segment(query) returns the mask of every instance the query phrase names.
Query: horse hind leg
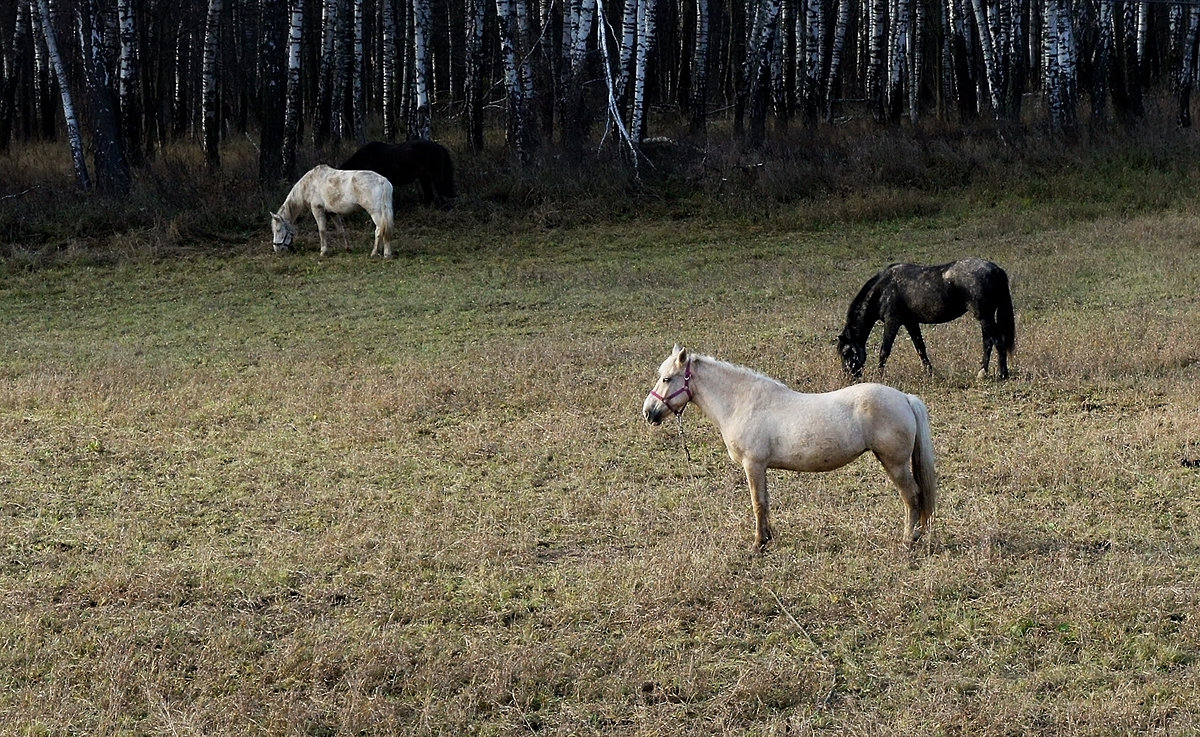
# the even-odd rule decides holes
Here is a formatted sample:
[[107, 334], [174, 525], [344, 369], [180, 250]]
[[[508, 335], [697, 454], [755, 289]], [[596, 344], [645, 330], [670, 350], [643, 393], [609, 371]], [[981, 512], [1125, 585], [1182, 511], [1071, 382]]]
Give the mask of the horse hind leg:
[[982, 342], [982, 352], [981, 367], [977, 377], [982, 379], [988, 376], [990, 369], [990, 361], [993, 348], [995, 348], [997, 359], [997, 378], [1006, 379], [1008, 375], [1007, 357], [1003, 340], [998, 336], [999, 330], [997, 324], [990, 320], [982, 320], [981, 324]]
[[905, 509], [905, 519], [904, 532], [902, 541], [906, 549], [911, 550], [919, 540], [929, 520], [922, 518], [922, 508], [921, 491], [909, 465], [909, 460], [906, 456], [903, 460], [890, 462], [876, 453], [877, 458], [883, 466], [889, 478], [898, 490]]
[[906, 326], [914, 347], [927, 373], [933, 375], [933, 366], [927, 354], [926, 346], [920, 328], [919, 323], [914, 322]]
[[390, 244], [390, 236], [392, 228], [390, 213], [384, 209], [376, 223], [374, 247], [370, 255], [373, 257], [379, 254], [382, 245], [382, 252], [383, 258], [388, 259], [392, 258], [392, 252]]

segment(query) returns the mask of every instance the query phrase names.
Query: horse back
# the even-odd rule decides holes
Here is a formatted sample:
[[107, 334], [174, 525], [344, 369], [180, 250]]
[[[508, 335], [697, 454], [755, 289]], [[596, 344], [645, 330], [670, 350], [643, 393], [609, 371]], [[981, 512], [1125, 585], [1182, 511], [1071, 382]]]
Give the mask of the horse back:
[[387, 178], [392, 184], [394, 189], [410, 183], [418, 179], [429, 179], [443, 197], [454, 197], [453, 167], [449, 151], [439, 143], [422, 138], [395, 144], [378, 141], [367, 142], [341, 164], [340, 169], [356, 169], [373, 171]]

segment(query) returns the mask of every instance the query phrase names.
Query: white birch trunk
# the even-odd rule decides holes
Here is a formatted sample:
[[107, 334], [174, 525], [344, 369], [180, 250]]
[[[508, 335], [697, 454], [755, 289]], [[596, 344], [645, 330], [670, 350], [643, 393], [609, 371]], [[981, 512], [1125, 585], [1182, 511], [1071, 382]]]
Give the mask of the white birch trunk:
[[351, 68], [351, 84], [352, 94], [351, 103], [353, 134], [357, 142], [361, 145], [366, 143], [365, 128], [365, 108], [366, 104], [364, 86], [365, 63], [364, 44], [364, 5], [363, 0], [352, 0], [353, 36], [352, 40], [353, 50], [353, 64]]
[[[811, 124], [816, 122], [824, 95], [822, 87], [825, 76], [823, 65], [823, 42], [827, 33], [824, 4], [821, 0], [808, 0], [805, 4], [803, 80], [801, 99], [806, 122]], [[836, 53], [840, 54], [840, 48]]]
[[117, 5], [120, 47], [118, 61], [118, 98], [123, 132], [125, 137], [127, 150], [135, 161], [141, 161], [141, 109], [139, 92], [140, 64], [138, 50], [136, 18], [131, 0], [118, 0]]
[[707, 124], [707, 99], [710, 20], [708, 0], [696, 0], [696, 19], [691, 76], [692, 81], [691, 100], [691, 117], [690, 130], [692, 134], [700, 134], [705, 132]]
[[91, 189], [92, 183], [87, 167], [79, 123], [71, 93], [71, 85], [66, 72], [66, 66], [59, 50], [57, 36], [53, 24], [48, 0], [35, 0], [37, 6], [39, 25], [47, 53], [48, 61], [57, 81], [60, 92], [69, 145], [71, 149], [73, 162], [79, 184], [84, 190]]
[[886, 82], [887, 60], [886, 38], [887, 26], [887, 0], [870, 0], [870, 26], [866, 77], [867, 97], [876, 120], [883, 120], [886, 116]]
[[916, 124], [920, 117], [919, 104], [919, 95], [921, 84], [921, 76], [924, 64], [923, 46], [923, 31], [925, 24], [925, 4], [920, 0], [912, 4], [912, 15], [908, 37], [908, 49], [907, 53], [908, 65], [907, 77], [908, 107], [908, 112], [911, 123]]
[[483, 131], [484, 127], [483, 112], [484, 94], [483, 61], [485, 32], [486, 4], [483, 0], [467, 0], [467, 16], [465, 88], [468, 143], [473, 151], [480, 151], [483, 147]]
[[381, 107], [384, 138], [389, 141], [394, 141], [396, 137], [395, 85], [396, 69], [396, 32], [393, 0], [381, 0], [381, 30], [382, 44], [381, 55], [382, 77], [381, 82], [382, 94]]
[[412, 89], [414, 107], [408, 128], [409, 138], [431, 139], [431, 125], [429, 83], [429, 42], [431, 31], [430, 9], [428, 0], [412, 0], [412, 18], [410, 38], [413, 50]]
[[992, 26], [983, 5], [982, 0], [971, 0], [978, 33], [985, 70], [988, 97], [993, 110], [993, 115], [998, 117], [1002, 115], [1001, 91], [1002, 83], [993, 41]]
[[618, 70], [617, 81], [614, 92], [618, 101], [623, 99], [632, 75], [634, 55], [636, 51], [638, 32], [639, 9], [642, 2], [647, 0], [625, 0], [623, 8], [621, 41], [618, 54]]
[[284, 170], [287, 177], [294, 179], [296, 175], [296, 159], [301, 109], [301, 45], [304, 27], [303, 0], [292, 0], [290, 11], [286, 81], [286, 98], [284, 122]]
[[837, 0], [837, 15], [833, 35], [829, 67], [826, 79], [824, 116], [826, 121], [832, 120], [833, 99], [838, 86], [837, 81], [841, 71], [842, 59], [850, 16], [850, 0]]
[[527, 0], [512, 0], [515, 10], [518, 33], [518, 47], [524, 52], [519, 55], [520, 63], [520, 78], [528, 118], [526, 131], [527, 135], [533, 136], [535, 130], [531, 112], [536, 95], [536, 89], [533, 62], [532, 44], [534, 40], [530, 24], [530, 16]]
[[221, 22], [223, 0], [208, 0], [208, 6], [205, 30], [202, 66], [202, 92], [201, 96], [203, 148], [207, 165], [210, 170], [217, 170], [220, 166], [219, 144], [220, 140], [220, 119], [218, 85], [218, 75]]
[[647, 124], [645, 113], [645, 93], [649, 54], [656, 32], [656, 4], [651, 0], [643, 0], [638, 7], [638, 22], [637, 45], [635, 59], [633, 96], [631, 102], [630, 134], [636, 143], [640, 143], [646, 136]]
[[326, 137], [333, 134], [335, 113], [334, 108], [334, 86], [337, 43], [336, 33], [339, 25], [339, 0], [323, 0], [321, 7], [321, 52], [319, 61], [316, 118], [313, 132], [314, 142], [318, 145], [322, 145]]
[[887, 95], [889, 118], [894, 121], [898, 119], [905, 97], [905, 85], [907, 81], [907, 72], [911, 0], [894, 0], [891, 18], [890, 49], [888, 64], [888, 76]]
[[504, 73], [504, 83], [507, 100], [507, 136], [509, 145], [515, 150], [522, 162], [528, 161], [531, 154], [529, 140], [527, 101], [525, 97], [525, 86], [521, 79], [522, 64], [518, 51], [519, 28], [514, 0], [496, 0], [497, 18], [499, 29], [500, 52]]

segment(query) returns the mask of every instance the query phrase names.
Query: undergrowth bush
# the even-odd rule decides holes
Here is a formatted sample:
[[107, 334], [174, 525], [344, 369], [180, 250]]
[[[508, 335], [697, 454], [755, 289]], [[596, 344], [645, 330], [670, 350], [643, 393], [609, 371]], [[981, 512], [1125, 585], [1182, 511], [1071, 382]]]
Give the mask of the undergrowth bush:
[[[1093, 133], [1066, 140], [1027, 128], [965, 127], [880, 128], [869, 120], [847, 119], [828, 126], [777, 131], [761, 148], [750, 150], [735, 142], [731, 133], [715, 125], [706, 144], [683, 138], [648, 139], [637, 161], [611, 143], [573, 159], [551, 144], [541, 147], [525, 165], [499, 144], [479, 153], [454, 149], [459, 198], [452, 212], [433, 214], [420, 208], [415, 187], [397, 192], [398, 220], [431, 227], [550, 228], [634, 218], [721, 218], [792, 229], [822, 228], [831, 223], [884, 221], [926, 215], [957, 201], [992, 207], [1012, 197], [1024, 203], [1057, 201], [1080, 218], [1111, 211], [1131, 213], [1169, 206], [1185, 193], [1179, 182], [1195, 180], [1200, 144], [1190, 131], [1164, 126]], [[265, 188], [258, 183], [258, 152], [250, 139], [235, 139], [224, 145], [220, 171], [208, 172], [198, 146], [184, 142], [163, 149], [136, 171], [131, 194], [118, 198], [79, 190], [63, 143], [22, 144], [0, 160], [0, 252], [13, 263], [153, 256], [178, 249], [257, 248], [265, 238], [266, 213], [278, 208], [289, 184]], [[301, 150], [297, 168], [341, 161], [355, 146], [347, 141], [331, 150]]]

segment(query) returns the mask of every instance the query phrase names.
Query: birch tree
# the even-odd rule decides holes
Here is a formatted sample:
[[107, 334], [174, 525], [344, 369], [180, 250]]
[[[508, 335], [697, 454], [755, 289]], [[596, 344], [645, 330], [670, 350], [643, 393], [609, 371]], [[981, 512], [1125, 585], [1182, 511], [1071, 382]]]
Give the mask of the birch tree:
[[1043, 13], [1044, 29], [1044, 53], [1043, 57], [1044, 85], [1051, 129], [1058, 133], [1072, 133], [1076, 128], [1075, 57], [1075, 44], [1069, 9], [1065, 0], [1045, 0]]
[[220, 119], [218, 81], [218, 70], [220, 50], [221, 16], [224, 0], [208, 0], [208, 8], [205, 29], [202, 69], [202, 116], [203, 146], [206, 163], [211, 172], [220, 168]]
[[518, 44], [522, 37], [518, 16], [517, 0], [496, 0], [500, 49], [507, 103], [507, 141], [523, 162], [529, 160], [535, 144], [529, 113], [528, 85], [523, 78], [525, 69]]
[[433, 136], [431, 129], [429, 67], [430, 60], [429, 47], [431, 36], [431, 21], [429, 0], [411, 0], [411, 34], [410, 39], [413, 51], [412, 88], [413, 109], [408, 124], [408, 138], [429, 139]]
[[825, 83], [824, 118], [827, 122], [832, 119], [832, 111], [835, 93], [838, 89], [837, 81], [841, 73], [843, 53], [850, 19], [850, 0], [837, 0], [837, 17], [834, 27], [831, 45], [829, 66]]
[[101, 0], [84, 0], [76, 10], [78, 37], [88, 103], [88, 116], [96, 184], [101, 191], [122, 194], [130, 190], [131, 174], [125, 154], [118, 119], [115, 94], [106, 58], [106, 43], [103, 33], [106, 26]]
[[870, 13], [867, 26], [869, 35], [866, 63], [866, 93], [868, 102], [877, 121], [887, 120], [887, 54], [886, 37], [888, 0], [870, 0]]
[[1177, 105], [1177, 122], [1180, 127], [1187, 128], [1191, 126], [1191, 97], [1195, 82], [1197, 62], [1197, 47], [1200, 42], [1200, 13], [1193, 7], [1178, 6], [1178, 13], [1184, 17], [1176, 21], [1180, 28], [1180, 46], [1177, 67], [1174, 71]]
[[596, 18], [596, 0], [568, 0], [564, 7], [563, 28], [563, 47], [566, 53], [563, 63], [564, 75], [560, 97], [559, 111], [561, 139], [569, 157], [576, 158], [581, 154], [591, 122], [586, 106], [584, 82], [588, 57], [588, 45]]
[[890, 45], [888, 59], [886, 96], [887, 100], [887, 120], [893, 123], [898, 122], [906, 99], [905, 88], [909, 79], [908, 61], [910, 57], [909, 41], [911, 4], [910, 0], [894, 0], [890, 29]]
[[287, 53], [283, 150], [283, 171], [288, 179], [293, 180], [297, 178], [297, 152], [302, 101], [301, 78], [301, 45], [304, 27], [304, 0], [291, 0]]
[[16, 113], [14, 101], [17, 90], [18, 76], [17, 67], [18, 53], [23, 50], [30, 25], [29, 12], [29, 3], [25, 0], [20, 0], [17, 5], [13, 30], [8, 43], [4, 46], [0, 66], [2, 70], [0, 77], [0, 153], [8, 152], [13, 133], [13, 123]]
[[363, 80], [365, 59], [364, 44], [364, 5], [363, 0], [351, 0], [352, 6], [352, 32], [353, 62], [350, 73], [351, 91], [351, 117], [352, 133], [360, 145], [366, 143], [365, 128], [365, 93]]
[[635, 143], [640, 143], [646, 136], [647, 128], [645, 96], [650, 52], [657, 30], [657, 19], [656, 4], [654, 0], [638, 0], [636, 50], [634, 56], [634, 68], [629, 131]]
[[60, 50], [48, 0], [33, 0], [37, 4], [38, 18], [38, 29], [41, 33], [49, 64], [56, 78], [60, 93], [68, 140], [78, 183], [84, 189], [91, 189], [92, 181], [87, 168], [79, 124], [71, 92], [71, 85], [66, 72], [66, 66]]
[[691, 68], [692, 91], [691, 89], [689, 133], [694, 136], [706, 134], [707, 125], [708, 87], [708, 62], [710, 35], [709, 0], [695, 0], [696, 13]]
[[395, 100], [395, 86], [397, 65], [396, 60], [396, 26], [393, 0], [381, 0], [381, 24], [382, 42], [381, 55], [382, 77], [381, 84], [382, 90], [381, 109], [384, 139], [392, 142], [397, 138]]
[[[823, 42], [826, 37], [825, 6], [823, 0], [803, 0], [804, 14], [803, 32], [797, 34], [797, 56], [802, 62], [797, 73], [797, 99], [806, 125], [811, 127], [816, 124], [823, 106], [823, 88], [825, 81], [823, 65]], [[840, 55], [840, 48], [835, 52]]]
[[141, 123], [143, 114], [140, 95], [140, 56], [138, 52], [138, 42], [136, 16], [131, 0], [117, 0], [117, 8], [120, 46], [118, 68], [118, 101], [120, 113], [120, 123], [126, 152], [131, 164], [136, 166], [143, 161], [142, 134], [142, 127]]
[[318, 146], [323, 146], [326, 141], [333, 137], [336, 143], [340, 138], [340, 125], [335, 124], [335, 79], [340, 81], [340, 72], [336, 66], [340, 45], [338, 40], [339, 36], [341, 0], [323, 0], [321, 7], [321, 29], [317, 95], [313, 126], [313, 141]]
[[483, 149], [484, 117], [484, 95], [486, 79], [484, 67], [484, 45], [486, 30], [485, 26], [487, 5], [485, 0], [467, 0], [467, 31], [465, 49], [465, 89], [467, 137], [468, 146], [477, 153]]
[[781, 0], [761, 0], [757, 6], [747, 45], [742, 82], [741, 107], [750, 116], [746, 139], [751, 148], [761, 145], [765, 138], [767, 76], [769, 55], [776, 33]]

